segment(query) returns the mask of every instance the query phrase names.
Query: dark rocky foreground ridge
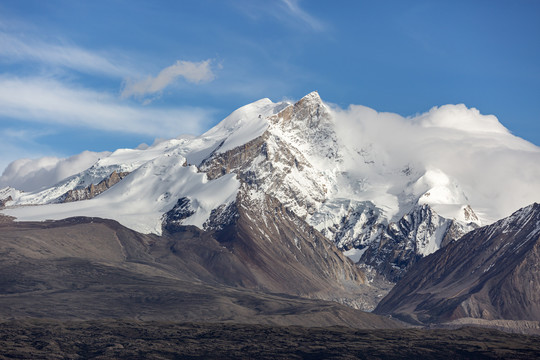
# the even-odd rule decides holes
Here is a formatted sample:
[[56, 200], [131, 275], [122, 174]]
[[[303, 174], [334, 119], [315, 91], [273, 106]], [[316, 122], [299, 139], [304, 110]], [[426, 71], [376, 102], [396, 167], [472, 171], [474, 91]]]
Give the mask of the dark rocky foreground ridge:
[[363, 330], [340, 327], [313, 327], [196, 323], [146, 322], [127, 320], [60, 321], [50, 320], [25, 320], [0, 323], [0, 359], [24, 358], [69, 359], [294, 359], [495, 359], [534, 359], [540, 357], [540, 342], [537, 337], [504, 333], [495, 330], [476, 328], [464, 328], [456, 330], [388, 329]]
[[540, 321], [540, 204], [535, 203], [493, 224], [468, 233], [458, 241], [450, 244], [433, 254], [419, 261], [379, 304], [374, 312], [380, 314], [388, 314], [415, 323], [440, 323], [468, 318], [485, 320], [484, 325], [498, 319], [513, 320], [517, 327], [520, 321]]

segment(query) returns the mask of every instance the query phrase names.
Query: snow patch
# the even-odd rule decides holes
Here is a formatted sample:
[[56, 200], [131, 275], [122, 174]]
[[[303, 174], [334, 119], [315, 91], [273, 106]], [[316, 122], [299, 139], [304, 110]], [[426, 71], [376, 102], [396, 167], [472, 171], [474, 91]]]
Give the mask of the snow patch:
[[355, 263], [357, 263], [360, 259], [364, 253], [367, 249], [367, 247], [362, 249], [353, 248], [349, 250], [344, 251], [343, 254], [353, 261]]

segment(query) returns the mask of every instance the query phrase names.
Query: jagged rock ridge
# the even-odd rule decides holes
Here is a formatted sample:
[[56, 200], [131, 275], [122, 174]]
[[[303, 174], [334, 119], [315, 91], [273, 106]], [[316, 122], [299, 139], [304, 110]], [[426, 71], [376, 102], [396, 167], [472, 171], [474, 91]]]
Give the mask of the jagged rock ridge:
[[508, 320], [533, 320], [540, 321], [540, 231], [540, 204], [535, 203], [491, 225], [472, 231], [465, 235], [457, 242], [451, 243], [439, 251], [419, 261], [378, 305], [375, 312], [381, 314], [389, 314], [409, 321], [427, 323], [450, 321], [462, 318], [475, 318], [487, 320], [503, 319]]
[[122, 180], [126, 176], [130, 173], [128, 172], [119, 172], [113, 171], [107, 178], [100, 181], [97, 185], [91, 184], [87, 187], [82, 189], [76, 189], [68, 191], [57, 200], [58, 202], [63, 203], [85, 200], [91, 199], [107, 190]]
[[14, 199], [10, 196], [6, 197], [8, 198], [0, 199], [0, 208], [4, 208], [8, 202], [12, 201]]

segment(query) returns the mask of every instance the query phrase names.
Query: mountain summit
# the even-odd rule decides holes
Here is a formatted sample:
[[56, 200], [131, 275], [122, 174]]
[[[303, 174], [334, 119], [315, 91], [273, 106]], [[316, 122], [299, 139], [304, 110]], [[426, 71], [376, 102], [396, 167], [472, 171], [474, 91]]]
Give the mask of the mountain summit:
[[[20, 220], [62, 219], [71, 216], [91, 216], [113, 219], [138, 232], [159, 234], [181, 226], [194, 226], [206, 231], [224, 229], [256, 208], [267, 209], [281, 207], [305, 224], [304, 231], [320, 233], [368, 271], [373, 270], [390, 282], [397, 282], [415, 262], [481, 225], [488, 224], [540, 198], [540, 148], [512, 135], [491, 115], [486, 116], [463, 105], [444, 105], [412, 118], [404, 118], [396, 114], [380, 113], [363, 106], [351, 106], [345, 110], [323, 102], [317, 92], [312, 92], [297, 102], [279, 102], [263, 99], [238, 109], [209, 131], [197, 137], [187, 136], [160, 142], [147, 148], [121, 149], [102, 157], [85, 170], [74, 174], [54, 185], [28, 193], [9, 187], [0, 190], [0, 204], [6, 208], [1, 211]], [[272, 210], [261, 217], [251, 219], [253, 228], [270, 228], [273, 221]]]

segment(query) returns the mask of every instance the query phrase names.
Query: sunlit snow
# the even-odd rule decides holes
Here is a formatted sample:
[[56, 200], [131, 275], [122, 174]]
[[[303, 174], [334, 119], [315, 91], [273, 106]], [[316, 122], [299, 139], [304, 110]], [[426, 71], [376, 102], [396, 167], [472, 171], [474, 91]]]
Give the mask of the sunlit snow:
[[[215, 127], [199, 137], [181, 137], [134, 149], [123, 149], [103, 154], [83, 171], [69, 175], [55, 185], [39, 191], [20, 192], [4, 189], [0, 194], [10, 194], [12, 200], [2, 212], [22, 220], [58, 219], [74, 215], [97, 216], [115, 219], [127, 226], [142, 232], [160, 233], [163, 214], [172, 208], [179, 197], [189, 197], [197, 212], [184, 223], [201, 227], [215, 207], [234, 201], [240, 184], [234, 173], [209, 181], [197, 168], [208, 156], [225, 152], [266, 134], [267, 158], [273, 159], [272, 169], [258, 167], [264, 157], [254, 159], [250, 169], [261, 180], [260, 190], [270, 193], [322, 232], [337, 223], [347, 214], [356, 211], [360, 222], [351, 231], [361, 231], [362, 211], [372, 211], [387, 222], [396, 221], [416, 206], [427, 204], [446, 219], [487, 224], [510, 214], [519, 208], [540, 200], [540, 148], [510, 134], [494, 115], [483, 115], [462, 105], [445, 105], [411, 118], [355, 105], [343, 109], [323, 103], [317, 93], [311, 93], [302, 100], [307, 112], [302, 119], [290, 118], [293, 105], [287, 102], [274, 103], [268, 99], [262, 99], [237, 110]], [[124, 180], [94, 199], [66, 204], [52, 204], [56, 199], [67, 191], [98, 183], [114, 171], [131, 172]], [[9, 177], [3, 177], [5, 186], [21, 184], [25, 173], [11, 172]], [[432, 253], [439, 245], [440, 239], [435, 239], [432, 245], [427, 243], [423, 251]], [[479, 219], [467, 218], [468, 205]], [[282, 174], [277, 184], [271, 171]], [[19, 206], [29, 204], [43, 204], [39, 206]], [[299, 163], [295, 166], [290, 164], [291, 159]]]

